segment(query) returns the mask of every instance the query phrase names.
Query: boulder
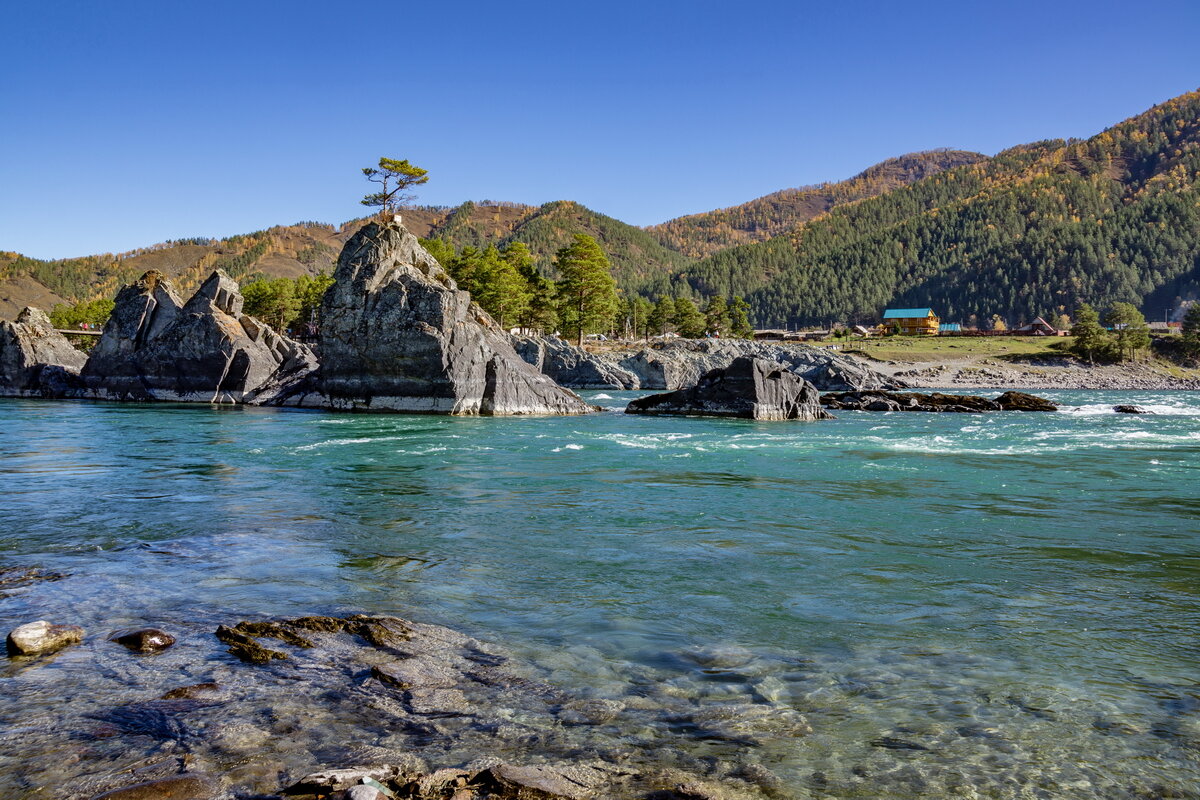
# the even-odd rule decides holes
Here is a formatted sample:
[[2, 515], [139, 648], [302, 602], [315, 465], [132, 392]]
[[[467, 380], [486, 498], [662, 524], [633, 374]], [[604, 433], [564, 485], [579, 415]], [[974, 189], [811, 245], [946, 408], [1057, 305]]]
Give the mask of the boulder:
[[1018, 392], [1006, 392], [995, 400], [978, 396], [939, 393], [893, 392], [878, 390], [870, 391], [832, 392], [821, 395], [820, 402], [824, 407], [837, 410], [943, 412], [974, 413], [1004, 410], [1031, 411], [1056, 411], [1058, 406], [1043, 398]]
[[741, 357], [733, 361], [728, 367], [711, 370], [703, 375], [694, 387], [637, 399], [629, 404], [626, 411], [633, 414], [671, 414], [736, 417], [760, 420], [815, 420], [832, 418], [820, 407], [817, 389], [799, 376], [788, 371], [783, 365], [749, 357]]
[[321, 356], [321, 387], [329, 406], [337, 409], [475, 415], [579, 414], [596, 410], [521, 359], [500, 327], [462, 291], [412, 234], [396, 220], [368, 223], [348, 241], [338, 259], [334, 284], [324, 297], [319, 345]]
[[82, 643], [84, 631], [81, 627], [72, 625], [55, 625], [43, 620], [22, 625], [11, 631], [7, 638], [7, 651], [9, 656], [31, 656], [51, 653], [70, 645]]
[[1057, 411], [1058, 405], [1044, 398], [1017, 391], [1006, 391], [996, 399], [1002, 410], [1011, 411], [1023, 411], [1046, 412]]
[[213, 403], [270, 402], [292, 383], [300, 381], [315, 369], [316, 359], [310, 349], [275, 332], [270, 327], [243, 312], [243, 299], [235, 281], [218, 269], [184, 305], [169, 282], [160, 272], [152, 271], [118, 293], [113, 313], [81, 373], [89, 395], [101, 399], [130, 400], [159, 400]]
[[83, 353], [73, 347], [63, 335], [56, 331], [46, 313], [34, 308], [25, 308], [14, 322], [0, 321], [0, 396], [26, 396], [63, 397], [81, 386], [78, 375], [87, 359]]
[[513, 342], [516, 352], [527, 362], [562, 386], [574, 389], [605, 389], [624, 390], [641, 388], [641, 381], [637, 375], [618, 364], [616, 357], [593, 354], [556, 337], [514, 336]]
[[122, 645], [131, 651], [141, 653], [150, 653], [164, 650], [175, 644], [176, 640], [171, 634], [152, 628], [145, 628], [131, 631], [123, 631], [113, 634], [109, 640]]
[[1114, 412], [1118, 413], [1135, 414], [1147, 414], [1152, 413], [1147, 410], [1137, 405], [1132, 405], [1124, 404], [1122, 405], [1117, 405], [1113, 407]]

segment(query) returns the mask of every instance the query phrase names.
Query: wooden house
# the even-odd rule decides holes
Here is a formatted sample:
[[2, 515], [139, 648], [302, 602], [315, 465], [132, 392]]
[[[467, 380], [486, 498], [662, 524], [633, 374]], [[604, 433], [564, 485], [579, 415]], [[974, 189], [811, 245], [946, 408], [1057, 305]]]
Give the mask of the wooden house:
[[1040, 317], [1030, 323], [1009, 331], [1009, 335], [1026, 336], [1056, 336], [1063, 335], [1063, 333]]
[[916, 309], [886, 309], [883, 315], [883, 327], [887, 330], [893, 330], [898, 326], [902, 335], [937, 335], [939, 331], [940, 320], [930, 307]]

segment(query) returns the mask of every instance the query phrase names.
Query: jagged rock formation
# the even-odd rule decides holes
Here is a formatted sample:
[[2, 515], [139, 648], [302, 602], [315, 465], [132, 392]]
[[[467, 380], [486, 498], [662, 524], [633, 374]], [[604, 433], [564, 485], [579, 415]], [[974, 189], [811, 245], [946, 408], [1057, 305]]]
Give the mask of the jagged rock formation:
[[513, 340], [515, 350], [527, 362], [562, 386], [577, 389], [641, 389], [641, 380], [637, 375], [621, 366], [614, 357], [597, 355], [555, 337], [515, 336]]
[[851, 359], [830, 351], [803, 345], [782, 345], [744, 340], [679, 340], [654, 344], [636, 351], [591, 353], [554, 337], [513, 337], [516, 350], [525, 360], [563, 386], [576, 389], [677, 389], [694, 385], [705, 372], [729, 366], [738, 357], [754, 357], [779, 363], [825, 391], [903, 388], [903, 384]]
[[79, 387], [78, 374], [87, 357], [71, 345], [63, 335], [57, 332], [46, 314], [36, 308], [25, 308], [14, 322], [0, 321], [0, 396], [28, 396], [61, 397]]
[[104, 399], [131, 400], [162, 400], [219, 403], [268, 402], [292, 381], [300, 380], [317, 366], [310, 349], [279, 334], [260, 321], [242, 312], [243, 300], [236, 283], [222, 271], [215, 271], [184, 306], [168, 280], [153, 270], [117, 294], [114, 311], [81, 373], [89, 396]]
[[520, 359], [503, 330], [462, 291], [436, 261], [398, 221], [368, 223], [346, 245], [339, 258], [333, 285], [323, 300], [320, 344], [322, 389], [327, 405], [336, 409], [478, 415], [583, 414], [595, 409]]
[[749, 357], [739, 357], [727, 367], [715, 369], [704, 374], [693, 387], [636, 399], [628, 405], [626, 412], [633, 414], [657, 414], [723, 416], [762, 420], [816, 420], [832, 418], [830, 414], [821, 408], [817, 389], [808, 382], [777, 363]]
[[883, 411], [946, 412], [980, 413], [991, 411], [1057, 411], [1057, 406], [1046, 399], [1020, 392], [1008, 391], [994, 400], [978, 396], [931, 393], [866, 391], [862, 392], [838, 392], [821, 395], [820, 403], [827, 408], [847, 410]]
[[751, 357], [779, 363], [823, 391], [902, 388], [902, 384], [851, 359], [833, 352], [803, 345], [788, 346], [745, 340], [681, 340], [658, 344], [619, 361], [619, 365], [639, 376], [640, 388], [651, 389], [660, 388], [673, 389], [694, 385], [703, 374], [713, 369], [728, 367], [736, 358]]

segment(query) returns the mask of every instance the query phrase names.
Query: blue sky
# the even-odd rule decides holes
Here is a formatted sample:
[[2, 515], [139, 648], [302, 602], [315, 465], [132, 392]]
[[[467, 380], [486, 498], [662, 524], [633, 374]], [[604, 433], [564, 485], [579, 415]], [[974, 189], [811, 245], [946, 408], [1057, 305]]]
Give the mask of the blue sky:
[[503, 199], [535, 204], [566, 198], [637, 225], [738, 203], [784, 187], [842, 179], [894, 154], [946, 146], [992, 153], [1017, 143], [1090, 134], [1200, 85], [1200, 2], [1192, 0], [1129, 2], [640, 2], [305, 2], [77, 2], [7, 3], [0, 61], [0, 248], [45, 258], [120, 251], [172, 238], [227, 235], [300, 220], [342, 221], [364, 213], [357, 201], [369, 190], [359, 170], [385, 156], [407, 159], [431, 171], [418, 202], [450, 206], [468, 199]]

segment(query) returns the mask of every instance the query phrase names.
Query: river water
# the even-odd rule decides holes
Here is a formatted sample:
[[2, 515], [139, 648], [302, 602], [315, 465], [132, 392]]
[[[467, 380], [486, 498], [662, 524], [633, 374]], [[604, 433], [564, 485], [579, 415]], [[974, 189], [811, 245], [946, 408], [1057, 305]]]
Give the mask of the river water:
[[[234, 671], [235, 663], [210, 634], [218, 621], [318, 613], [379, 612], [445, 625], [508, 647], [558, 685], [599, 698], [668, 693], [702, 702], [734, 699], [802, 712], [812, 728], [731, 744], [671, 727], [629, 734], [702, 759], [750, 757], [777, 777], [776, 795], [803, 797], [1197, 797], [1200, 776], [1200, 394], [1048, 391], [1063, 413], [984, 415], [840, 412], [835, 422], [782, 423], [628, 416], [617, 412], [634, 393], [584, 393], [612, 412], [581, 418], [493, 419], [336, 414], [234, 408], [0, 401], [0, 565], [34, 565], [68, 576], [17, 588], [0, 600], [3, 630], [34, 619], [81, 623], [90, 634], [85, 644], [38, 663], [9, 662], [0, 675], [0, 788], [4, 797], [50, 797], [121, 760], [67, 736], [39, 737], [32, 729], [71, 728], [68, 717]], [[181, 642], [162, 656], [136, 658], [103, 639], [110, 631], [144, 623], [175, 631]], [[272, 756], [293, 774], [337, 756], [295, 734], [287, 753]], [[1113, 403], [1140, 403], [1153, 415], [1111, 414]], [[213, 749], [209, 765], [232, 770]]]

